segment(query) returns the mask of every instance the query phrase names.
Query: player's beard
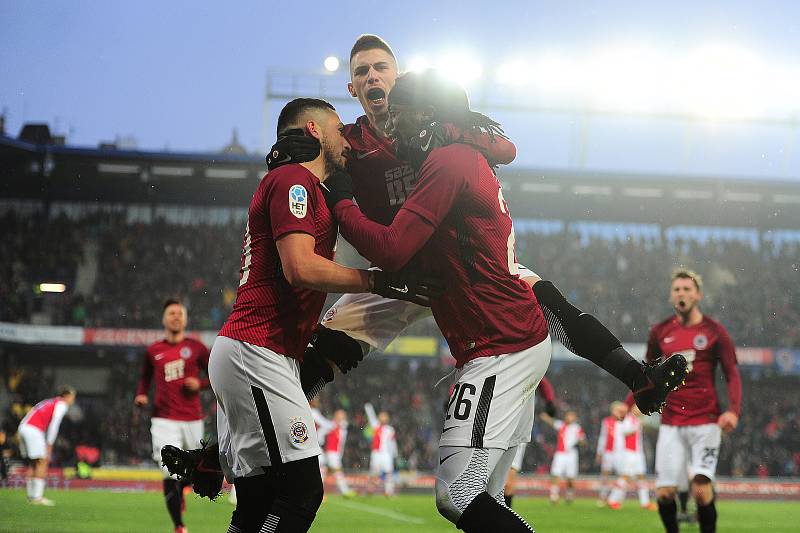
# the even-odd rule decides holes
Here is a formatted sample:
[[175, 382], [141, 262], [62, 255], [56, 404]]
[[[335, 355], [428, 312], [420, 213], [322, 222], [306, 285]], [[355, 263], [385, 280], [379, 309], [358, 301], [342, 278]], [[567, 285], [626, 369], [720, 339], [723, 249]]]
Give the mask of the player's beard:
[[343, 157], [327, 143], [325, 139], [322, 139], [321, 144], [326, 176], [329, 176], [337, 171], [343, 171], [345, 168], [345, 162]]

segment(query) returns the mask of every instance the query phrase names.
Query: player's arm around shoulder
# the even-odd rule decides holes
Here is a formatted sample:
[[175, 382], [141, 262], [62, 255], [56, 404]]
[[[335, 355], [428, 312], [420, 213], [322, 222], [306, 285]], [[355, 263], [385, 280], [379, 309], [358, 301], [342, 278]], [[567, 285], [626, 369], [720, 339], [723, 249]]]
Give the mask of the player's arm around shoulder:
[[284, 275], [289, 284], [295, 287], [328, 292], [358, 293], [370, 291], [370, 277], [367, 271], [344, 267], [315, 253], [315, 238], [307, 233], [293, 232], [279, 238], [276, 243]]
[[[318, 224], [324, 216], [330, 216], [318, 192], [319, 182], [299, 165], [287, 165], [275, 171], [267, 193], [266, 204], [271, 227], [285, 278], [290, 285], [300, 288], [329, 292], [369, 292], [369, 277], [368, 272], [344, 267], [316, 253]], [[336, 233], [331, 225], [330, 231]], [[331, 251], [334, 245], [330, 242]]]

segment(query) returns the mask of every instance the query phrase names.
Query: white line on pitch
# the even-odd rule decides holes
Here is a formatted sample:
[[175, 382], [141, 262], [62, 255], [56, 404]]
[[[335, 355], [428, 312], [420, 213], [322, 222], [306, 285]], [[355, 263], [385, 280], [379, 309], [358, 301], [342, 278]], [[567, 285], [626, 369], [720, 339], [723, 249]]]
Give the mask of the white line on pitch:
[[426, 522], [423, 519], [416, 517], [399, 513], [382, 508], [360, 503], [349, 501], [340, 501], [335, 502], [336, 504], [353, 509], [368, 512], [386, 517], [392, 518], [399, 521], [417, 524], [422, 524]]

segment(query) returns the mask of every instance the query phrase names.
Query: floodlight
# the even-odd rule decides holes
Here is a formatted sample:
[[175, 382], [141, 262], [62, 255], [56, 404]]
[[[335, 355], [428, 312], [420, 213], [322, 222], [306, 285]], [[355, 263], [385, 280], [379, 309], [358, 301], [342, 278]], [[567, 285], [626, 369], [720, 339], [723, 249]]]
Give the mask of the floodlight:
[[453, 54], [444, 56], [438, 65], [443, 74], [447, 77], [465, 85], [470, 83], [481, 77], [483, 69], [481, 65], [473, 58], [464, 52], [459, 54]]
[[431, 66], [429, 61], [424, 57], [419, 56], [411, 59], [411, 60], [408, 64], [408, 71], [419, 71], [427, 69]]
[[334, 72], [339, 69], [340, 63], [339, 59], [335, 56], [328, 56], [324, 61], [324, 65], [325, 69], [329, 72]]

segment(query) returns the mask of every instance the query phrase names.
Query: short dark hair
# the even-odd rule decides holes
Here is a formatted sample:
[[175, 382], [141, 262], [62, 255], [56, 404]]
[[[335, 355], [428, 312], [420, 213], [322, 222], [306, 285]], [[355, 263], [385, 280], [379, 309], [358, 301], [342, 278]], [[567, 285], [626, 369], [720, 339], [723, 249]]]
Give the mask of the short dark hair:
[[76, 391], [75, 388], [69, 385], [63, 385], [58, 388], [58, 396], [65, 397], [63, 396], [72, 395], [76, 395]]
[[287, 130], [297, 127], [296, 123], [302, 113], [312, 109], [329, 110], [336, 111], [333, 105], [326, 101], [321, 99], [311, 98], [297, 98], [287, 103], [280, 112], [277, 123], [277, 135], [279, 136]]
[[181, 299], [180, 299], [176, 297], [170, 297], [164, 301], [162, 311], [165, 311], [169, 306], [174, 305], [179, 305], [183, 306], [184, 305]]
[[385, 40], [378, 36], [373, 34], [363, 34], [358, 37], [351, 50], [350, 55], [350, 62], [352, 62], [354, 56], [358, 53], [362, 51], [374, 49], [380, 49], [386, 51], [396, 61], [396, 57], [388, 43]]

